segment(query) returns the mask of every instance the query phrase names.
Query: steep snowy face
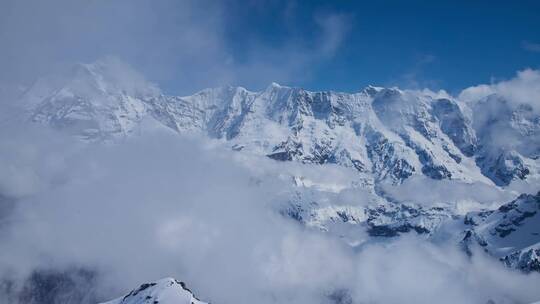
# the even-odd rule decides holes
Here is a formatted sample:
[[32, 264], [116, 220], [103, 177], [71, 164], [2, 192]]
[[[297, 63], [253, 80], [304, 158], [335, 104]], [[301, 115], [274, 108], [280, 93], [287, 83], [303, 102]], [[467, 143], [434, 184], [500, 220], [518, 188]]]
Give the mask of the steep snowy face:
[[[257, 97], [258, 117], [261, 117], [279, 130], [265, 140], [264, 146], [259, 147], [259, 150], [270, 158], [283, 161], [293, 160], [317, 164], [333, 163], [353, 168], [362, 173], [370, 170], [369, 162], [366, 150], [359, 133], [359, 126], [352, 121], [354, 117], [360, 118], [365, 110], [366, 104], [365, 96], [361, 96], [326, 92], [313, 93], [300, 89], [295, 89], [273, 85]], [[252, 146], [255, 142], [252, 136], [240, 135], [235, 139], [238, 143], [247, 147]], [[251, 119], [245, 123], [246, 128], [257, 123], [255, 119]], [[262, 128], [266, 128], [263, 124]]]
[[473, 213], [466, 218], [467, 222], [472, 225], [477, 233], [483, 236], [488, 244], [492, 244], [497, 247], [503, 247], [509, 250], [521, 249], [533, 243], [540, 243], [540, 235], [537, 233], [540, 228], [540, 193], [533, 195], [523, 194], [515, 200], [504, 205], [490, 213]]
[[414, 167], [417, 172], [434, 179], [450, 179], [473, 180], [477, 179], [478, 174], [467, 158], [471, 154], [474, 138], [471, 131], [468, 127], [456, 101], [445, 99], [434, 99], [430, 96], [423, 95], [418, 92], [408, 91], [403, 92], [395, 89], [384, 89], [376, 95], [372, 104], [375, 113], [384, 126], [399, 137], [402, 143], [415, 157], [403, 158], [403, 162], [411, 164], [414, 158], [418, 159], [419, 164]]
[[151, 108], [151, 114], [160, 122], [178, 132], [201, 132], [212, 137], [221, 138], [233, 138], [238, 118], [244, 115], [254, 94], [242, 88], [227, 87], [227, 88], [210, 89], [204, 90], [193, 95], [184, 97], [172, 96], [160, 96], [160, 98], [149, 100], [149, 104]]
[[125, 296], [102, 304], [205, 304], [205, 303], [196, 298], [183, 282], [178, 281], [172, 278], [166, 278], [155, 282], [142, 284], [141, 286], [133, 290]]
[[473, 156], [477, 149], [477, 140], [476, 135], [471, 125], [471, 121], [462, 110], [459, 104], [455, 101], [445, 98], [435, 100], [432, 104], [433, 113], [440, 125], [441, 130], [449, 137], [465, 156]]

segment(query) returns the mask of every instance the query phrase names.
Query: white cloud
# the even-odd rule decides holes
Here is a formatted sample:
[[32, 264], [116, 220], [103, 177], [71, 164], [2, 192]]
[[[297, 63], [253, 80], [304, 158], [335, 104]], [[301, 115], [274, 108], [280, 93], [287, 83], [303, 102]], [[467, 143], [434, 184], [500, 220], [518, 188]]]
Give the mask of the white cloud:
[[[472, 211], [467, 208], [467, 204], [474, 208], [495, 208], [500, 204], [509, 201], [515, 197], [515, 193], [504, 191], [490, 185], [478, 182], [472, 183], [462, 182], [455, 180], [436, 180], [421, 176], [413, 176], [404, 181], [402, 185], [387, 185], [383, 187], [389, 196], [399, 201], [420, 204], [430, 207], [436, 205], [444, 205], [455, 208], [459, 212], [465, 212]], [[423, 191], [426, 189], [430, 189], [430, 191]]]
[[[508, 299], [524, 302], [540, 299], [537, 274], [526, 276], [506, 270], [502, 265], [479, 254], [471, 261], [458, 248], [437, 246], [413, 237], [370, 245], [361, 250], [353, 249], [338, 239], [303, 227], [278, 215], [272, 207], [276, 193], [282, 192], [286, 184], [271, 180], [272, 174], [282, 167], [270, 168], [275, 162], [259, 161], [255, 172], [231, 151], [225, 151], [215, 146], [158, 131], [129, 140], [120, 145], [96, 145], [84, 147], [69, 141], [58, 145], [51, 134], [41, 141], [39, 135], [24, 129], [9, 134], [13, 142], [28, 142], [34, 152], [0, 156], [1, 161], [27, 164], [38, 176], [43, 186], [18, 194], [16, 207], [9, 216], [10, 225], [1, 227], [0, 275], [10, 278], [23, 277], [32, 269], [44, 267], [61, 270], [75, 266], [98, 271], [97, 287], [104, 297], [115, 297], [143, 282], [168, 276], [187, 281], [198, 296], [214, 303], [324, 303], [327, 296], [337, 290], [349, 290], [355, 302], [398, 303], [406, 299], [416, 299], [416, 303], [483, 303], [492, 298], [497, 302]], [[266, 176], [262, 183], [251, 183], [253, 174]], [[62, 162], [46, 161], [53, 155]]]
[[336, 52], [342, 45], [347, 34], [349, 30], [349, 24], [351, 21], [351, 17], [346, 15], [340, 14], [328, 14], [324, 15], [319, 15], [315, 17], [316, 23], [320, 26], [321, 30], [321, 39], [316, 43], [321, 45], [320, 51], [322, 55], [327, 56], [333, 56]]
[[528, 51], [533, 52], [540, 52], [540, 43], [536, 43], [528, 41], [523, 41], [522, 44], [522, 48]]
[[404, 237], [395, 242], [388, 244], [370, 246], [359, 255], [357, 267], [358, 271], [357, 287], [354, 291], [355, 298], [360, 299], [359, 303], [402, 303], [406, 302], [425, 303], [489, 303], [489, 299], [497, 303], [502, 303], [515, 301], [526, 303], [535, 301], [537, 296], [533, 290], [534, 280], [538, 280], [535, 275], [531, 277], [522, 276], [517, 273], [507, 273], [494, 262], [489, 260], [480, 252], [476, 252], [471, 262], [456, 247], [448, 246], [435, 246], [416, 238]]
[[532, 106], [536, 111], [540, 111], [540, 71], [531, 69], [524, 69], [526, 70], [519, 71], [515, 77], [509, 80], [496, 82], [488, 85], [484, 84], [471, 87], [464, 90], [459, 94], [459, 98], [465, 101], [473, 102], [492, 94], [499, 94], [515, 106], [522, 104], [527, 104]]

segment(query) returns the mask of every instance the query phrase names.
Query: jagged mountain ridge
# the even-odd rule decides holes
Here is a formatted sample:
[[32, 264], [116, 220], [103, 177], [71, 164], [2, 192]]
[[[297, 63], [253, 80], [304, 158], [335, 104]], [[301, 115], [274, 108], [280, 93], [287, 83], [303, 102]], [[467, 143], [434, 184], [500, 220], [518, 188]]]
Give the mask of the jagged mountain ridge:
[[[177, 132], [190, 133], [195, 132], [226, 141], [234, 149], [264, 155], [277, 160], [320, 164], [333, 163], [356, 170], [363, 180], [363, 184], [373, 187], [381, 183], [399, 184], [412, 175], [423, 175], [433, 179], [455, 179], [467, 182], [479, 181], [504, 186], [515, 180], [523, 180], [538, 173], [540, 117], [525, 107], [517, 109], [503, 108], [495, 124], [493, 118], [476, 115], [479, 105], [490, 108], [492, 103], [504, 103], [499, 96], [491, 96], [471, 106], [449, 96], [437, 96], [429, 92], [410, 91], [393, 88], [367, 87], [358, 93], [314, 92], [272, 84], [264, 91], [252, 92], [240, 87], [228, 87], [204, 90], [191, 96], [182, 97], [164, 95], [154, 86], [136, 77], [133, 85], [118, 76], [117, 67], [106, 62], [100, 61], [93, 64], [79, 64], [65, 79], [50, 86], [47, 80], [39, 81], [23, 95], [21, 103], [32, 121], [46, 124], [69, 132], [87, 140], [113, 140], [140, 131], [142, 120], [152, 120]], [[512, 144], [498, 144], [494, 139], [502, 130], [510, 134], [520, 134], [522, 140]]]

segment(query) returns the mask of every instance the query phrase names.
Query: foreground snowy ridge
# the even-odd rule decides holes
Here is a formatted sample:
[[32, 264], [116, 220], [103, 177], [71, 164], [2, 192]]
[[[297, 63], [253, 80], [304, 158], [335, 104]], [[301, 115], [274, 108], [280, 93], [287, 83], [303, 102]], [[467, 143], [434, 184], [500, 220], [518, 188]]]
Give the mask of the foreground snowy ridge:
[[193, 293], [188, 289], [184, 283], [172, 278], [165, 278], [154, 282], [142, 284], [139, 288], [133, 290], [125, 296], [111, 301], [100, 304], [206, 304], [193, 295]]

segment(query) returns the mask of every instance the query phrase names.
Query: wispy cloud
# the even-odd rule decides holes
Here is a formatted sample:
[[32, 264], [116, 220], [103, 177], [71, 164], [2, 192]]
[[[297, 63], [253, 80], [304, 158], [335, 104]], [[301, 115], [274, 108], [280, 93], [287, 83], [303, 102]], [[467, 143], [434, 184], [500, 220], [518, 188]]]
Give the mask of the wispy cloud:
[[[107, 55], [113, 55], [142, 71], [149, 79], [162, 85], [169, 93], [190, 94], [202, 88], [233, 84], [259, 89], [273, 81], [284, 82], [298, 82], [309, 78], [311, 64], [330, 59], [342, 45], [348, 32], [349, 16], [330, 11], [312, 16], [306, 25], [315, 35], [308, 37], [298, 34], [296, 25], [299, 9], [292, 4], [280, 3], [273, 4], [275, 10], [283, 13], [276, 17], [276, 22], [291, 23], [281, 35], [279, 45], [263, 39], [249, 41], [249, 29], [244, 29], [243, 41], [234, 41], [226, 34], [236, 20], [228, 17], [236, 12], [224, 2], [219, 2], [184, 0], [180, 1], [166, 0], [157, 2], [141, 0], [92, 1], [82, 4], [67, 0], [53, 0], [45, 2], [33, 0], [7, 0], [0, 3], [0, 77], [0, 81], [30, 82], [41, 74], [51, 72], [59, 63], [90, 62]], [[268, 3], [252, 2], [248, 9], [267, 10]], [[241, 45], [241, 51], [236, 50]]]
[[334, 55], [337, 50], [341, 47], [347, 34], [349, 30], [349, 24], [351, 21], [351, 16], [343, 14], [327, 14], [325, 15], [320, 15], [315, 17], [315, 22], [319, 25], [321, 32], [321, 38], [318, 42], [321, 46], [320, 51], [323, 54], [321, 55], [330, 56]]
[[428, 54], [420, 54], [416, 57], [412, 66], [401, 75], [395, 79], [390, 81], [389, 85], [393, 86], [397, 86], [408, 89], [416, 89], [431, 88], [435, 89], [441, 86], [440, 85], [439, 81], [435, 79], [427, 79], [424, 74], [427, 67], [438, 61], [438, 57], [433, 54], [426, 53]]
[[540, 43], [538, 43], [527, 41], [523, 41], [521, 45], [522, 48], [527, 51], [534, 52], [540, 52]]

